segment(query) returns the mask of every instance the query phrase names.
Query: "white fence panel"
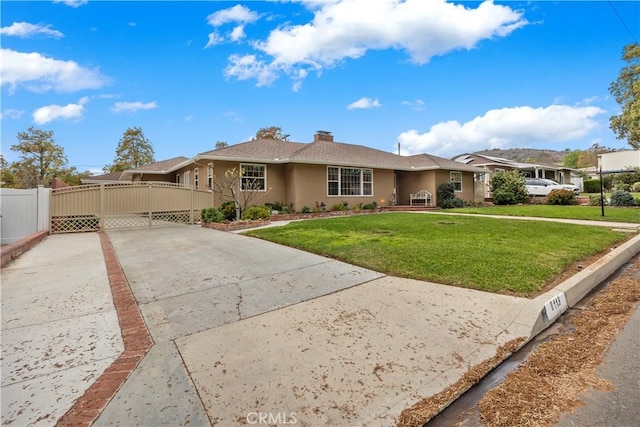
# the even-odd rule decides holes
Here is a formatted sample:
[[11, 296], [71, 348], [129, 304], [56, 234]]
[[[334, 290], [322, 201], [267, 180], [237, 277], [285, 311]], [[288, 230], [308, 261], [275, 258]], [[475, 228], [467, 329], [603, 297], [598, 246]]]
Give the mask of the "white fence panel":
[[50, 190], [41, 186], [36, 189], [8, 189], [4, 188], [0, 189], [0, 240], [3, 245], [17, 241], [33, 233], [44, 230], [48, 230], [49, 226], [49, 198]]

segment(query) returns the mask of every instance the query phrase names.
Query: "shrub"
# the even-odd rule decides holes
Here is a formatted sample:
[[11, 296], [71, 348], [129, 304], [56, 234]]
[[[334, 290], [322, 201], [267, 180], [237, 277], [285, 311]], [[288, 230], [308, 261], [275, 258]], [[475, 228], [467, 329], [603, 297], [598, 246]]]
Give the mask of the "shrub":
[[621, 191], [619, 190], [612, 193], [610, 200], [610, 206], [635, 206], [636, 204], [635, 200], [630, 193], [626, 191]]
[[326, 204], [323, 202], [318, 203], [316, 200], [315, 204], [316, 204], [315, 208], [313, 208], [312, 212], [316, 213], [325, 212], [326, 210]]
[[236, 218], [236, 211], [235, 202], [233, 201], [226, 201], [222, 203], [220, 210], [221, 211], [223, 215], [225, 220], [230, 221], [234, 221]]
[[310, 207], [305, 205], [300, 209], [300, 213], [304, 214], [311, 213], [312, 211]]
[[252, 206], [245, 209], [242, 214], [242, 220], [257, 220], [259, 219], [266, 220], [270, 219], [272, 211], [271, 207], [265, 206]]
[[375, 210], [376, 208], [376, 202], [372, 202], [374, 203], [368, 203], [362, 206], [362, 209], [365, 210]]
[[[602, 206], [602, 202], [603, 198], [599, 195], [593, 195], [589, 196], [589, 205], [592, 206]], [[608, 202], [606, 198], [604, 198], [604, 205], [608, 205]]]
[[525, 178], [516, 170], [506, 172], [499, 171], [493, 174], [490, 183], [490, 189], [494, 196], [494, 204], [515, 204], [522, 203], [528, 196], [525, 184]]
[[623, 191], [627, 192], [631, 191], [631, 185], [624, 183], [619, 183], [615, 185], [616, 192], [617, 191]]
[[547, 205], [572, 205], [576, 204], [575, 192], [568, 190], [561, 189], [559, 190], [553, 190], [547, 195], [546, 200]]
[[596, 179], [592, 179], [594, 180], [586, 180], [583, 182], [584, 188], [584, 192], [587, 193], [599, 193], [600, 191], [600, 180]]
[[345, 203], [336, 203], [332, 205], [331, 210], [332, 211], [343, 211], [347, 210], [347, 205], [346, 207]]
[[519, 203], [516, 198], [512, 192], [505, 190], [499, 190], [494, 193], [493, 202], [497, 205], [510, 205]]
[[639, 182], [635, 182], [631, 187], [631, 191], [636, 192], [640, 192], [640, 180]]
[[439, 207], [443, 209], [454, 208], [459, 208], [464, 206], [463, 200], [455, 196], [455, 188], [453, 183], [449, 182], [440, 185], [437, 190], [437, 202]]
[[209, 207], [211, 208], [206, 208], [202, 209], [201, 214], [201, 218], [202, 222], [207, 223], [212, 223], [212, 222], [216, 223], [224, 221], [224, 216], [222, 212], [218, 209], [214, 207]]

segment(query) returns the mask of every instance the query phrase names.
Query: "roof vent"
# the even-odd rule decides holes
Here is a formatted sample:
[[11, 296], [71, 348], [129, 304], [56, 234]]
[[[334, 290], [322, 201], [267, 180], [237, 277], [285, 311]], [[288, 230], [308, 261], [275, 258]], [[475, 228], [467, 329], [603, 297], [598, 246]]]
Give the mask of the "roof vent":
[[328, 131], [318, 130], [314, 136], [314, 142], [322, 141], [333, 142], [334, 140], [333, 135]]

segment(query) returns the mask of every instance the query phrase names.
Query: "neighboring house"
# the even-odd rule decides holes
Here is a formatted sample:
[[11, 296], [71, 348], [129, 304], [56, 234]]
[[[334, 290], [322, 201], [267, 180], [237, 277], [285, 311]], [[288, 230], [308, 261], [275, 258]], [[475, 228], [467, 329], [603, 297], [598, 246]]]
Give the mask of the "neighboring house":
[[640, 168], [640, 150], [627, 150], [623, 151], [605, 153], [598, 155], [598, 171], [601, 166], [603, 173], [610, 172], [618, 172], [630, 169]]
[[484, 196], [488, 198], [492, 197], [490, 190], [490, 182], [492, 177], [495, 172], [502, 171], [506, 172], [512, 170], [518, 170], [524, 177], [550, 179], [561, 184], [572, 182], [571, 175], [573, 169], [561, 166], [526, 163], [522, 163], [502, 158], [484, 155], [467, 153], [454, 157], [455, 161], [468, 165], [484, 168], [489, 172], [479, 178], [484, 186]]
[[129, 170], [92, 176], [81, 180], [82, 184], [94, 184], [144, 181], [165, 182], [174, 182], [171, 175], [167, 172], [175, 166], [188, 161], [188, 157], [180, 156], [174, 158], [139, 167]]
[[[469, 201], [476, 198], [474, 188], [475, 175], [484, 173], [485, 169], [426, 154], [402, 156], [362, 146], [335, 142], [330, 132], [318, 131], [312, 143], [304, 143], [275, 140], [254, 140], [202, 153], [169, 166], [160, 167], [154, 164], [126, 171], [124, 176], [130, 176], [133, 181], [141, 180], [168, 181], [200, 189], [211, 189], [216, 176], [222, 176], [227, 170], [235, 168], [244, 172], [246, 179], [257, 180], [261, 186], [260, 195], [255, 200], [256, 204], [271, 202], [285, 202], [293, 205], [297, 210], [305, 206], [313, 207], [318, 203], [324, 203], [329, 209], [334, 203], [347, 202], [350, 206], [375, 202], [382, 206], [399, 205], [410, 205], [410, 194], [425, 190], [433, 194], [432, 201], [436, 205], [436, 190], [441, 183], [454, 182], [458, 198]], [[213, 203], [218, 207], [223, 201], [216, 195]]]

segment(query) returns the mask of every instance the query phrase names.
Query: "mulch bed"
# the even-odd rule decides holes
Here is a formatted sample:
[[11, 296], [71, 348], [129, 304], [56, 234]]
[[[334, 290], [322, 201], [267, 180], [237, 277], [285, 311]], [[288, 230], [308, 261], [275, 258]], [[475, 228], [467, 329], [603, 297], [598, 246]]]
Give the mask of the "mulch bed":
[[[592, 300], [588, 307], [573, 317], [571, 322], [574, 328], [571, 332], [541, 344], [518, 369], [510, 373], [501, 385], [485, 394], [479, 405], [480, 417], [487, 426], [549, 426], [557, 424], [564, 412], [571, 412], [574, 408], [584, 405], [579, 396], [590, 389], [605, 391], [613, 389], [612, 383], [598, 377], [596, 369], [603, 361], [603, 356], [619, 332], [629, 320], [640, 298], [640, 284], [637, 278], [627, 274], [623, 274]], [[634, 269], [640, 265], [640, 258], [636, 258]]]

